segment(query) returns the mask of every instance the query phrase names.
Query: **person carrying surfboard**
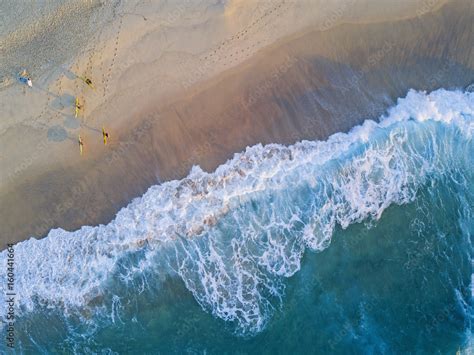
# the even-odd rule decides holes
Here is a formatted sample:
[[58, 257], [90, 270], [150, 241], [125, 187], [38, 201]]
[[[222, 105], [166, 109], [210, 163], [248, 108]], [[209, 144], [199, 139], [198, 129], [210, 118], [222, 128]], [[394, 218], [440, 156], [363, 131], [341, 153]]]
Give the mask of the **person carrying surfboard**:
[[90, 88], [95, 89], [95, 87], [94, 87], [92, 82], [91, 79], [87, 78], [88, 77], [83, 77], [79, 76], [79, 78], [87, 84]]
[[75, 101], [75, 118], [77, 118], [80, 110], [81, 110], [83, 106], [80, 103], [78, 98], [76, 96]]
[[107, 143], [107, 141], [109, 137], [109, 133], [105, 131], [105, 128], [104, 127], [102, 128], [103, 140], [105, 146]]
[[78, 141], [80, 150], [80, 154], [82, 157], [83, 152], [83, 148], [84, 144], [82, 139], [80, 135], [79, 134]]

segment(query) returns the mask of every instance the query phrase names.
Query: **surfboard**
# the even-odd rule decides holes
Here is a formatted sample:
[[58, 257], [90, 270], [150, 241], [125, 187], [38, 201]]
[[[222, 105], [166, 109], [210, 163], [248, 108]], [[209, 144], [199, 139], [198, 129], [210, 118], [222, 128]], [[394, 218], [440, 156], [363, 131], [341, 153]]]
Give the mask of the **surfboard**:
[[76, 96], [75, 103], [75, 118], [77, 118], [79, 113], [79, 101], [77, 97]]
[[78, 143], [79, 141], [80, 154], [82, 157], [83, 153], [83, 143], [80, 135], [79, 134], [79, 138]]

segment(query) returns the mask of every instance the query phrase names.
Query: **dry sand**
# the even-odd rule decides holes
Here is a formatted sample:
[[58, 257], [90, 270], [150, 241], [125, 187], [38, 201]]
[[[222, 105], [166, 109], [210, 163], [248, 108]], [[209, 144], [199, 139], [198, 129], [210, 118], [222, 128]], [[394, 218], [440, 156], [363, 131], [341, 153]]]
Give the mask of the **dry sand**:
[[[197, 164], [209, 171], [249, 145], [272, 142], [289, 144], [302, 139], [323, 139], [335, 132], [348, 130], [365, 119], [378, 117], [409, 89], [432, 90], [440, 87], [461, 88], [474, 81], [474, 61], [472, 53], [474, 12], [471, 1], [391, 1], [383, 2], [346, 0], [323, 5], [323, 1], [230, 1], [225, 3], [183, 1], [177, 3], [155, 2], [126, 3], [116, 9], [115, 19], [98, 31], [87, 47], [59, 68], [42, 74], [30, 91], [18, 84], [11, 84], [0, 91], [0, 167], [0, 203], [1, 237], [3, 243], [22, 240], [30, 236], [43, 236], [52, 228], [76, 229], [82, 225], [104, 223], [110, 220], [118, 210], [153, 184], [185, 176], [192, 165]], [[77, 95], [86, 106], [78, 120], [73, 117], [73, 100]], [[100, 129], [104, 124], [112, 135], [109, 146], [102, 146]], [[89, 90], [75, 75], [86, 75], [94, 80], [97, 90]], [[78, 154], [77, 136], [80, 132], [86, 144], [84, 157]]]

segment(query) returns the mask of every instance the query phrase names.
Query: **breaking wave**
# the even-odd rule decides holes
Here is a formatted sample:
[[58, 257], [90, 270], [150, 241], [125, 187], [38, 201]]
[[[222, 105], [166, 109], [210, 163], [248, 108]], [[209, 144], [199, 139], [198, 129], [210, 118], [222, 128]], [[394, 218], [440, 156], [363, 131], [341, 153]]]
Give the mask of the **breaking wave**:
[[[439, 90], [431, 93], [411, 91], [378, 122], [368, 120], [348, 133], [333, 134], [327, 141], [304, 141], [291, 146], [273, 144], [249, 147], [209, 174], [195, 166], [186, 178], [154, 186], [119, 212], [110, 224], [93, 227], [85, 226], [73, 233], [59, 229], [51, 230], [47, 237], [39, 240], [32, 238], [15, 246], [17, 308], [20, 315], [25, 316], [39, 309], [59, 309], [66, 317], [79, 316], [90, 322], [90, 314], [97, 321], [117, 322], [126, 294], [117, 290], [126, 289], [133, 293], [156, 286], [167, 277], [179, 277], [204, 310], [228, 322], [239, 334], [253, 334], [262, 330], [276, 308], [280, 305], [285, 286], [284, 280], [298, 271], [305, 250], [321, 251], [328, 247], [335, 227], [347, 228], [350, 224], [378, 219], [386, 208], [393, 204], [404, 204], [414, 200], [420, 188], [434, 182], [440, 176], [456, 173], [458, 183], [468, 189], [473, 183], [474, 93]], [[0, 254], [2, 270], [6, 270], [6, 251]], [[6, 287], [5, 275], [1, 274], [0, 287]], [[0, 289], [0, 301], [4, 301], [5, 289]]]

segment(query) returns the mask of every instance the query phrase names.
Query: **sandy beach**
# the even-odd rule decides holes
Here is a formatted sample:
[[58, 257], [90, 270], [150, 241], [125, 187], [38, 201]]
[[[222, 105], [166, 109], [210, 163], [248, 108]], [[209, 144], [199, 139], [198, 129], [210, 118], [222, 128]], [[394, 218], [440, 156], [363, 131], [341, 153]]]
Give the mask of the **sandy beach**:
[[3, 1], [0, 5], [0, 298], [1, 353], [84, 354], [473, 354], [474, 276], [473, 272], [474, 190], [474, 2], [470, 0], [43, 0], [35, 1]]
[[[76, 229], [84, 225], [107, 223], [119, 209], [157, 183], [185, 177], [194, 164], [209, 172], [250, 145], [272, 143], [290, 144], [305, 139], [323, 139], [336, 132], [349, 130], [366, 119], [376, 119], [410, 89], [431, 91], [438, 88], [461, 89], [474, 82], [473, 46], [474, 41], [472, 1], [403, 1], [377, 6], [377, 1], [335, 1], [320, 12], [318, 0], [309, 6], [297, 1], [246, 1], [212, 2], [193, 2], [185, 0], [178, 3], [153, 2], [127, 3], [103, 10], [111, 17], [97, 24], [99, 29], [79, 41], [80, 47], [59, 57], [54, 67], [42, 66], [29, 70], [34, 82], [32, 90], [15, 81], [14, 72], [2, 82], [0, 93], [0, 210], [2, 249], [9, 243], [44, 235], [53, 228]], [[19, 48], [35, 36], [2, 32], [2, 46]], [[71, 13], [62, 8], [57, 30], [63, 29], [60, 22], [82, 11], [93, 17], [102, 4], [93, 2], [93, 7], [74, 9]], [[0, 67], [13, 62], [14, 56], [28, 51], [10, 50], [1, 58]], [[78, 118], [74, 118], [74, 100], [77, 96], [85, 106]], [[107, 147], [102, 144], [101, 128], [105, 126], [112, 136]], [[84, 154], [80, 156], [77, 141], [79, 133], [85, 141]], [[93, 91], [77, 77], [90, 77], [94, 83]], [[40, 25], [32, 29], [46, 36]]]

